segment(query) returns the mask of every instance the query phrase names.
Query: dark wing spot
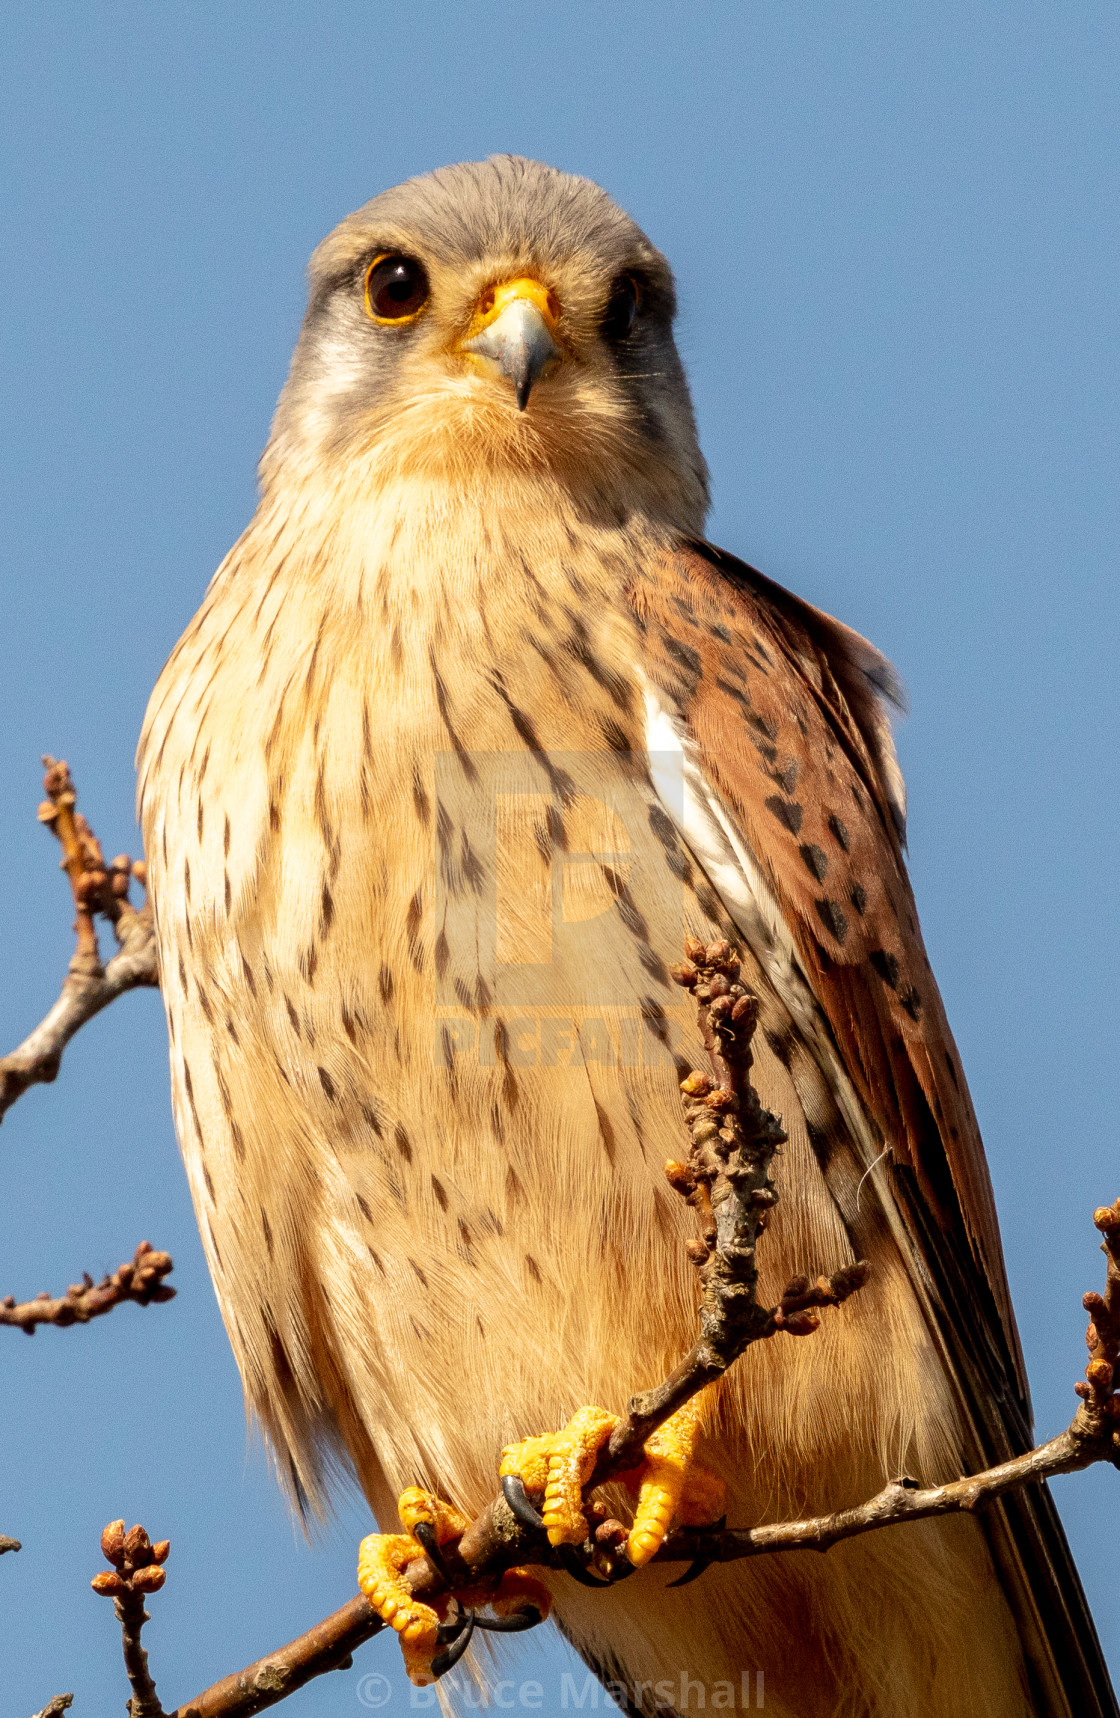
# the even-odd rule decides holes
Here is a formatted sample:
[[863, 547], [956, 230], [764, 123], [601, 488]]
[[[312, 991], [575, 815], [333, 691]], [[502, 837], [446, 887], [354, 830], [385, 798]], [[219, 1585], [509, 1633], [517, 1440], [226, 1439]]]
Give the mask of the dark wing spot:
[[394, 1132], [394, 1142], [399, 1153], [407, 1163], [411, 1163], [413, 1154], [411, 1144], [407, 1133], [404, 1127], [398, 1123]]
[[668, 633], [662, 633], [667, 653], [692, 676], [699, 679], [702, 673], [702, 658], [697, 650]]
[[900, 1001], [902, 1006], [915, 1022], [919, 1022], [922, 1011], [922, 1002], [919, 994], [913, 986], [900, 993]]
[[831, 814], [828, 820], [828, 827], [835, 840], [846, 853], [850, 848], [850, 836], [847, 827], [837, 815]]
[[815, 844], [802, 844], [799, 849], [801, 859], [812, 876], [819, 881], [823, 881], [828, 872], [829, 864], [828, 858], [820, 847]]
[[448, 1210], [448, 1200], [446, 1192], [442, 1184], [434, 1174], [431, 1178], [431, 1186], [436, 1199], [442, 1211]]
[[869, 957], [872, 966], [884, 982], [891, 988], [897, 990], [900, 972], [899, 960], [895, 956], [882, 948], [871, 950]]
[[867, 899], [866, 892], [862, 885], [854, 882], [849, 892], [849, 898], [857, 913], [862, 915], [866, 909]]
[[721, 677], [717, 677], [715, 684], [720, 691], [734, 699], [745, 707], [749, 707], [750, 700], [745, 690]]
[[379, 972], [379, 987], [382, 1000], [386, 1005], [391, 1001], [394, 993], [394, 981], [392, 971], [383, 963]]
[[539, 1266], [532, 1255], [525, 1254], [525, 1263], [528, 1270], [534, 1281], [538, 1283], [542, 1282], [542, 1274]]
[[336, 1089], [335, 1084], [331, 1076], [325, 1068], [318, 1066], [317, 1070], [322, 1088], [328, 1100], [334, 1102], [336, 1095]]
[[838, 943], [843, 943], [848, 933], [848, 921], [840, 906], [828, 898], [815, 900], [814, 904], [819, 918]]
[[263, 1234], [270, 1259], [273, 1255], [273, 1238], [271, 1226], [266, 1212], [262, 1206], [260, 1212]]
[[800, 831], [803, 819], [803, 808], [798, 802], [785, 800], [777, 796], [770, 796], [765, 801], [766, 807], [777, 820], [793, 834], [797, 835]]
[[444, 978], [449, 959], [449, 947], [445, 933], [441, 930], [436, 940], [434, 952], [437, 975], [440, 979]]

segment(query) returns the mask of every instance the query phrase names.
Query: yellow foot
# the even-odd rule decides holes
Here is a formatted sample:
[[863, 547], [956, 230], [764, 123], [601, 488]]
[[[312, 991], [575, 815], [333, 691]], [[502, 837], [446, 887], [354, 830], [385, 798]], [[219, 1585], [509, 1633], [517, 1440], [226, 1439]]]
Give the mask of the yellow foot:
[[[358, 1585], [378, 1614], [400, 1634], [406, 1670], [412, 1683], [423, 1686], [436, 1680], [432, 1662], [440, 1649], [439, 1632], [451, 1602], [452, 1594], [439, 1595], [431, 1606], [414, 1598], [404, 1573], [409, 1563], [425, 1554], [428, 1547], [415, 1536], [417, 1528], [430, 1527], [437, 1548], [462, 1536], [469, 1523], [453, 1506], [418, 1488], [411, 1488], [401, 1495], [398, 1510], [404, 1534], [371, 1534], [362, 1541], [359, 1551]], [[534, 1607], [543, 1619], [548, 1617], [552, 1600], [547, 1590], [525, 1568], [517, 1567], [505, 1571], [500, 1577], [465, 1587], [454, 1594], [460, 1613], [488, 1606], [501, 1619]]]
[[637, 1484], [638, 1497], [633, 1524], [625, 1546], [629, 1562], [640, 1567], [649, 1562], [660, 1548], [674, 1519], [686, 1525], [701, 1525], [716, 1520], [722, 1512], [725, 1489], [722, 1479], [693, 1463], [693, 1454], [703, 1419], [702, 1392], [670, 1417], [645, 1443], [646, 1461], [633, 1477]]
[[500, 1477], [520, 1476], [527, 1493], [544, 1494], [541, 1512], [549, 1541], [552, 1546], [582, 1543], [588, 1536], [588, 1524], [582, 1508], [582, 1491], [592, 1473], [599, 1450], [617, 1424], [616, 1417], [597, 1407], [582, 1408], [562, 1431], [526, 1440], [503, 1449]]
[[[627, 1559], [637, 1567], [650, 1561], [662, 1544], [674, 1519], [691, 1526], [714, 1521], [722, 1511], [725, 1484], [716, 1476], [693, 1464], [693, 1455], [703, 1418], [703, 1391], [668, 1420], [646, 1441], [644, 1463], [622, 1479], [637, 1493], [636, 1515], [626, 1543]], [[601, 1448], [616, 1427], [616, 1417], [595, 1406], [581, 1409], [561, 1432], [525, 1440], [505, 1448], [499, 1474], [520, 1476], [527, 1493], [542, 1497], [541, 1511], [549, 1542], [554, 1546], [583, 1543], [589, 1532], [582, 1496]]]
[[438, 1649], [440, 1611], [414, 1598], [403, 1571], [411, 1561], [426, 1554], [423, 1546], [413, 1533], [419, 1524], [431, 1525], [437, 1546], [462, 1536], [469, 1523], [451, 1506], [418, 1488], [411, 1488], [401, 1495], [398, 1508], [404, 1534], [368, 1534], [359, 1547], [358, 1579], [360, 1588], [381, 1618], [400, 1634], [406, 1669], [411, 1681], [422, 1686], [434, 1680], [430, 1664]]

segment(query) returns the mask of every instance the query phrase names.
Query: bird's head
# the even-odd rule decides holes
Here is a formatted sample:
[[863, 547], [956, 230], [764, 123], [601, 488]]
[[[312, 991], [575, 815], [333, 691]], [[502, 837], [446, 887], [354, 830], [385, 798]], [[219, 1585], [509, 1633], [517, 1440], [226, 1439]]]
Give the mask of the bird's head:
[[374, 483], [401, 476], [471, 486], [508, 482], [527, 472], [559, 484], [596, 511], [642, 506], [688, 532], [700, 530], [707, 505], [707, 473], [697, 442], [689, 392], [672, 334], [675, 300], [671, 269], [635, 223], [594, 183], [521, 158], [506, 156], [444, 169], [384, 192], [341, 223], [313, 253], [307, 314], [262, 465], [263, 481], [327, 471]]

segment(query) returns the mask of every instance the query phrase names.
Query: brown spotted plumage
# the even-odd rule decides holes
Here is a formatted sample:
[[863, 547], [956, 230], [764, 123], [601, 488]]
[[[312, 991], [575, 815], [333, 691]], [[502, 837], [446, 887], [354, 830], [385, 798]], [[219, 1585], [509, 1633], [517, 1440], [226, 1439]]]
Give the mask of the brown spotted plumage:
[[[208, 1259], [251, 1406], [301, 1507], [321, 1511], [335, 1476], [355, 1472], [384, 1528], [404, 1487], [424, 1485], [470, 1516], [493, 1494], [502, 1449], [564, 1426], [587, 1403], [615, 1413], [692, 1341], [691, 1215], [665, 1188], [660, 1165], [681, 1148], [680, 1073], [704, 1054], [670, 970], [686, 933], [732, 937], [761, 1004], [757, 1086], [790, 1135], [777, 1168], [781, 1200], [764, 1242], [763, 1288], [869, 1257], [873, 1281], [808, 1340], [752, 1348], [720, 1391], [700, 1455], [726, 1481], [730, 1519], [744, 1523], [861, 1500], [903, 1470], [934, 1481], [1024, 1446], [1030, 1418], [989, 1183], [963, 1075], [922, 946], [902, 856], [903, 793], [885, 710], [891, 671], [857, 635], [702, 542], [707, 481], [672, 335], [673, 281], [660, 254], [596, 186], [509, 157], [411, 181], [350, 217], [315, 253], [308, 315], [262, 466], [262, 501], [159, 680], [140, 742], [140, 803], [161, 952], [176, 1120]], [[1049, 1497], [1039, 1492], [984, 1518], [914, 1525], [837, 1547], [822, 1561], [789, 1557], [716, 1570], [676, 1593], [656, 1567], [603, 1594], [554, 1578], [555, 1615], [588, 1663], [647, 1710], [690, 1704], [761, 1669], [767, 1709], [788, 1718], [1116, 1713], [1099, 1653]]]

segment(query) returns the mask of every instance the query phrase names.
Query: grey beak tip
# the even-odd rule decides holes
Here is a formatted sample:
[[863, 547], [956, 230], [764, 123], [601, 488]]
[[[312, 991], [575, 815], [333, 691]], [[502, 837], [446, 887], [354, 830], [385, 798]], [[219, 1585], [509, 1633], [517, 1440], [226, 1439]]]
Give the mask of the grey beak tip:
[[496, 321], [466, 344], [466, 350], [492, 361], [503, 378], [512, 385], [518, 410], [524, 412], [535, 382], [560, 359], [561, 353], [537, 307], [523, 300], [517, 300], [510, 304]]

